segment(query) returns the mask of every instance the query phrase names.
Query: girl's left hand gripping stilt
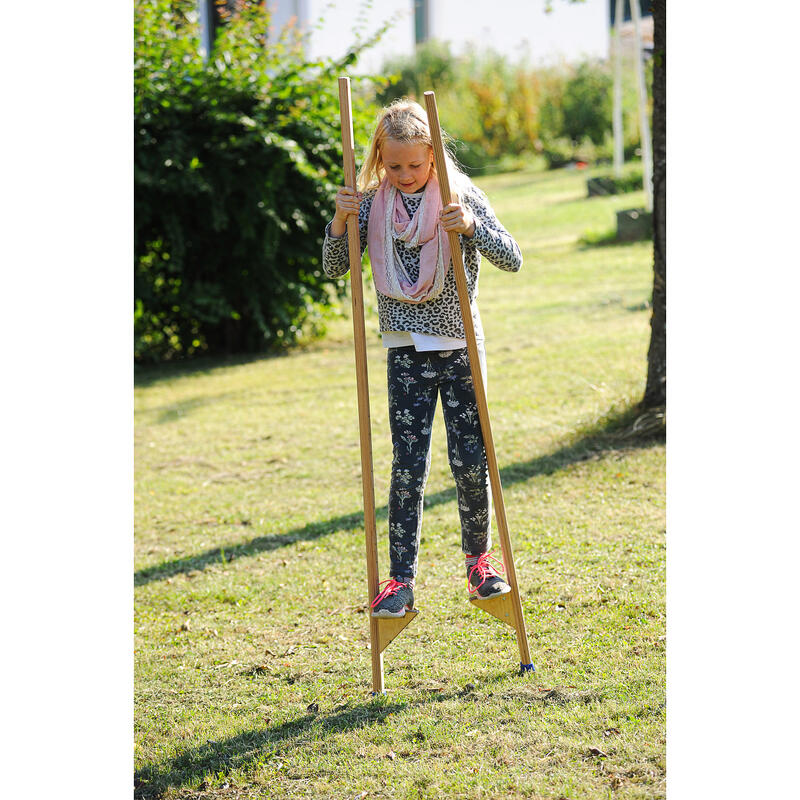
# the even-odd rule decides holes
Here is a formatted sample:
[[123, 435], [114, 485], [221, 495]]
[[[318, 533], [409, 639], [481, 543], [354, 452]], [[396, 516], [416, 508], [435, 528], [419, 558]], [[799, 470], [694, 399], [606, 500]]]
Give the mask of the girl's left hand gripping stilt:
[[456, 200], [441, 209], [440, 217], [442, 228], [447, 232], [452, 232], [462, 234], [470, 238], [474, 235], [475, 227], [475, 220], [471, 210]]

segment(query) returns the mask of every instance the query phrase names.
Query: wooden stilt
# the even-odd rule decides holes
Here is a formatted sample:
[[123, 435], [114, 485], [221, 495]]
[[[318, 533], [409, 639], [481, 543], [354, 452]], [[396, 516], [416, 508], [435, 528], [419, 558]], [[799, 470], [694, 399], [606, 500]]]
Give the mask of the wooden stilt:
[[[466, 276], [458, 233], [448, 232], [454, 273], [465, 332], [471, 371], [486, 454], [493, 499], [507, 577], [512, 591], [503, 597], [474, 601], [475, 605], [502, 619], [509, 605], [511, 609], [511, 624], [515, 628], [517, 641], [519, 647], [521, 672], [533, 671], [528, 645], [526, 631], [505, 511], [502, 489], [491, 429], [484, 383], [482, 376], [469, 299]], [[451, 194], [434, 91], [429, 91], [424, 94], [434, 153], [434, 159], [443, 206], [451, 203]]]
[[[368, 607], [378, 593], [378, 560], [369, 398], [360, 242], [358, 220], [352, 215], [347, 218], [348, 253], [350, 268], [360, 440], [367, 574]], [[382, 652], [416, 616], [418, 611], [407, 611], [405, 617], [392, 619], [370, 617], [370, 632], [373, 693], [384, 693], [384, 683]], [[349, 77], [340, 77], [338, 81], [345, 184], [356, 189], [356, 179]]]
[[[364, 313], [360, 242], [357, 217], [350, 215], [346, 221], [350, 270], [359, 422], [366, 553], [367, 563], [368, 605], [378, 593], [378, 563], [373, 471]], [[350, 100], [350, 83], [348, 77], [339, 77], [338, 82], [340, 106], [340, 115], [345, 183], [348, 187], [356, 188], [353, 131]], [[373, 692], [384, 693], [382, 649], [379, 645], [380, 636], [378, 619], [370, 617], [370, 632]]]

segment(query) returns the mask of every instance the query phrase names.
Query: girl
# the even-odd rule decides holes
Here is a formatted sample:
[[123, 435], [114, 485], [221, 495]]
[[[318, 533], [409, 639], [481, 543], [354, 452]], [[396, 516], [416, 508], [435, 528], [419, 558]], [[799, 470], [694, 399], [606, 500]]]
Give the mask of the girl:
[[381, 111], [366, 159], [358, 175], [358, 187], [343, 187], [337, 192], [335, 216], [326, 228], [323, 249], [323, 270], [332, 279], [346, 274], [349, 268], [346, 229], [346, 217], [357, 214], [362, 253], [367, 246], [377, 295], [380, 329], [387, 356], [388, 403], [393, 453], [388, 511], [391, 576], [372, 603], [373, 617], [400, 617], [413, 608], [425, 484], [429, 473], [431, 432], [438, 394], [441, 394], [450, 466], [456, 485], [469, 592], [484, 598], [511, 591], [490, 560], [491, 534], [491, 500], [488, 470], [447, 235], [450, 230], [459, 234], [483, 379], [486, 383], [484, 336], [476, 302], [481, 254], [504, 271], [517, 272], [522, 265], [521, 249], [495, 216], [485, 195], [458, 169], [449, 153], [445, 156], [455, 201], [442, 209], [426, 112], [415, 102], [400, 99]]

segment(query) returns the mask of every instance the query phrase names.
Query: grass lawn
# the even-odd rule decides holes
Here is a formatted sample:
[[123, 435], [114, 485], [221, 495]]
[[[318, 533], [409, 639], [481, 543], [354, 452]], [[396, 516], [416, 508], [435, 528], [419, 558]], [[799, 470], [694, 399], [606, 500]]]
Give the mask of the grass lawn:
[[[632, 440], [617, 433], [645, 389], [653, 251], [649, 243], [588, 247], [580, 237], [614, 227], [614, 211], [643, 204], [643, 193], [586, 199], [585, 171], [516, 172], [479, 180], [500, 219], [523, 247], [524, 265], [518, 274], [504, 273], [483, 260], [479, 300], [487, 340], [489, 405], [535, 674], [518, 676], [519, 656], [513, 630], [467, 603], [455, 491], [447, 460], [441, 411], [435, 421], [416, 597], [420, 615], [384, 652], [387, 695], [372, 698], [352, 327], [348, 317], [336, 321], [328, 338], [284, 357], [229, 360], [142, 371], [137, 375], [135, 406], [135, 778], [139, 798], [664, 798], [665, 792], [665, 450], [663, 440]], [[388, 564], [386, 508], [391, 452], [386, 403], [385, 365], [373, 295], [368, 295], [367, 333], [381, 580]]]

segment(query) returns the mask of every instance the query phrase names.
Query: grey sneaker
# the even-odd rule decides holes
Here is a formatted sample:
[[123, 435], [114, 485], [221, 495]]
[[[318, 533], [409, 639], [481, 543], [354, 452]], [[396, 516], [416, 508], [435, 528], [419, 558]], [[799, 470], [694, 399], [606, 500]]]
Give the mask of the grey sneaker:
[[379, 585], [387, 584], [383, 590], [378, 594], [372, 604], [372, 616], [381, 618], [394, 617], [404, 617], [407, 610], [412, 610], [414, 606], [414, 596], [412, 586], [401, 579], [397, 580], [393, 578], [383, 582]]
[[[492, 556], [488, 553], [484, 553], [479, 556], [477, 563], [472, 567], [467, 567], [467, 584], [470, 594], [477, 593], [478, 597], [483, 599], [504, 594], [511, 591], [511, 586], [500, 577], [498, 570], [488, 561]], [[504, 571], [503, 565], [498, 559], [492, 558], [498, 564], [500, 571]]]

